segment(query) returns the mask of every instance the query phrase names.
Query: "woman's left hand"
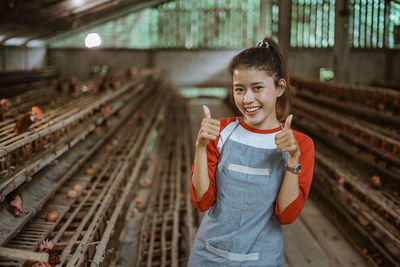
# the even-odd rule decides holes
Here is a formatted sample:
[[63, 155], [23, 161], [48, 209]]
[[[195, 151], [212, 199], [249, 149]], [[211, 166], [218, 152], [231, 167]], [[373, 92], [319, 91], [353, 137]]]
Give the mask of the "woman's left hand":
[[277, 134], [276, 134], [275, 138], [275, 142], [277, 145], [277, 147], [280, 151], [289, 153], [289, 161], [296, 162], [298, 162], [298, 160], [300, 156], [300, 151], [299, 146], [295, 137], [291, 129], [291, 125], [293, 117], [293, 115], [291, 114], [286, 118], [284, 131]]

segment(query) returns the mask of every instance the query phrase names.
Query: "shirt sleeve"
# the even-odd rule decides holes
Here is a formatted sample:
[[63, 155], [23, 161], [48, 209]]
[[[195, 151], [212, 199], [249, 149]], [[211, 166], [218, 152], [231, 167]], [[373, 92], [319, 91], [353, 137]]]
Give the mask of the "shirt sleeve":
[[207, 162], [208, 166], [209, 186], [207, 190], [203, 195], [201, 199], [197, 199], [196, 195], [195, 195], [192, 181], [194, 166], [195, 161], [193, 161], [191, 173], [191, 193], [192, 201], [194, 205], [198, 210], [203, 212], [209, 209], [215, 201], [216, 197], [216, 193], [215, 174], [219, 157], [219, 151], [217, 146], [217, 142], [213, 141], [210, 141], [207, 146]]
[[[197, 199], [194, 190], [192, 182], [193, 172], [195, 162], [193, 161], [191, 172], [191, 181], [190, 179], [191, 195], [192, 201], [195, 207], [200, 211], [205, 211], [209, 209], [214, 203], [216, 199], [216, 188], [215, 175], [220, 154], [218, 147], [218, 143], [220, 138], [220, 136], [215, 140], [209, 142], [206, 149], [207, 155], [208, 173], [209, 179], [209, 187], [202, 197], [201, 199]], [[238, 120], [240, 117], [234, 117], [230, 118], [220, 119], [220, 134], [224, 128], [232, 122]]]
[[291, 224], [296, 220], [300, 213], [307, 199], [311, 185], [313, 176], [314, 164], [314, 158], [315, 152], [313, 140], [311, 138], [304, 134], [294, 131], [295, 137], [299, 145], [301, 156], [300, 154], [299, 162], [302, 167], [302, 171], [298, 174], [299, 184], [299, 194], [297, 198], [293, 201], [280, 213], [278, 211], [277, 198], [275, 204], [275, 213], [280, 224]]

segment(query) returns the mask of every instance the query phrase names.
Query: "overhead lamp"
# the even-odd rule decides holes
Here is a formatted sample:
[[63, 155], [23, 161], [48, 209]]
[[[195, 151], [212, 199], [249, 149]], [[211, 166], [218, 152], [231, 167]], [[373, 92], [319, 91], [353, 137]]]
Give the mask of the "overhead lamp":
[[90, 48], [100, 46], [101, 44], [101, 39], [99, 34], [97, 33], [89, 33], [85, 39], [85, 43], [86, 47]]

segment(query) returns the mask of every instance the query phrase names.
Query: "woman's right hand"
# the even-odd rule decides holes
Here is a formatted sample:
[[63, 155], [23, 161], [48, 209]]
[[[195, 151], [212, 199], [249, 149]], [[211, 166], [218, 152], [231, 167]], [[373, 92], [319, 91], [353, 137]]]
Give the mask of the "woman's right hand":
[[209, 108], [205, 105], [203, 105], [204, 118], [203, 119], [201, 125], [196, 142], [196, 147], [199, 148], [205, 148], [207, 145], [209, 141], [213, 141], [216, 140], [219, 135], [220, 129], [220, 121], [215, 119], [212, 119], [211, 116]]

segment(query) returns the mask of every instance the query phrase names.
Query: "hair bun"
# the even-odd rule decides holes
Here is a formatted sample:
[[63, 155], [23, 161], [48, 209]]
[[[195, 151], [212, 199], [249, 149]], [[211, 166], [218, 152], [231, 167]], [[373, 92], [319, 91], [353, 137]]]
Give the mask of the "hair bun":
[[257, 47], [265, 48], [269, 48], [269, 44], [268, 41], [260, 40], [262, 41], [260, 41], [257, 43]]

